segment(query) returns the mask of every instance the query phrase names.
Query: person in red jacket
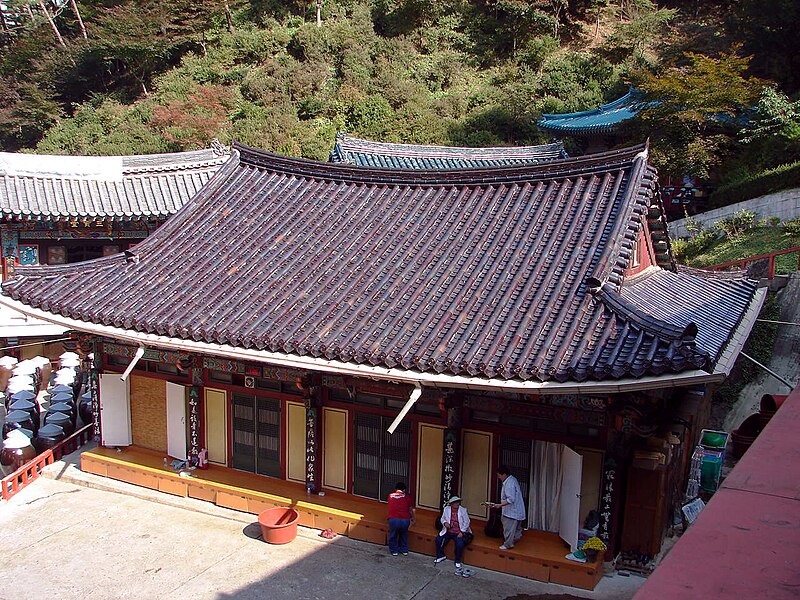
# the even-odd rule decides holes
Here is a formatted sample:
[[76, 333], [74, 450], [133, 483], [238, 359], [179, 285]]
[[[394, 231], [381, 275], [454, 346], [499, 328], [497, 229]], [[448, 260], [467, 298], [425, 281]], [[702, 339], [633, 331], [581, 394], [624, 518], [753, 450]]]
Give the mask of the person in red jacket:
[[415, 523], [415, 512], [413, 498], [406, 493], [406, 485], [402, 482], [397, 482], [395, 491], [389, 494], [387, 499], [388, 507], [388, 520], [389, 530], [388, 541], [391, 554], [395, 557], [399, 554], [408, 555], [408, 528]]

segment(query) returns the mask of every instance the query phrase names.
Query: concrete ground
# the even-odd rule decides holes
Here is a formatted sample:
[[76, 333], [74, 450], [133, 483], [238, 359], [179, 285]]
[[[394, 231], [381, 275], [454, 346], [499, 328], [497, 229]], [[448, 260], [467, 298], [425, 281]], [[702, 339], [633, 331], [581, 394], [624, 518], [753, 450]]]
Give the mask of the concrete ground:
[[412, 553], [406, 557], [391, 557], [385, 547], [340, 537], [325, 541], [314, 529], [299, 528], [298, 538], [284, 546], [273, 546], [263, 542], [254, 515], [223, 509], [201, 501], [176, 497], [83, 473], [75, 468], [76, 454], [47, 468], [47, 477], [38, 479], [0, 507], [0, 599], [115, 599], [244, 600], [252, 598], [335, 600], [376, 598], [406, 600], [515, 600], [592, 598], [604, 600], [631, 598], [644, 580], [633, 575], [604, 577], [594, 592], [543, 583], [477, 568], [471, 578], [456, 576], [450, 560], [435, 566], [431, 557]]

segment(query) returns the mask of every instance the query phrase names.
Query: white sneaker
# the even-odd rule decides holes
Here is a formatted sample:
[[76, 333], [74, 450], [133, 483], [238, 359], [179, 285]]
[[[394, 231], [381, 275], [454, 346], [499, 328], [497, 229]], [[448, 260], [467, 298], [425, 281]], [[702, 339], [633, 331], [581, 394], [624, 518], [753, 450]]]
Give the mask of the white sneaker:
[[504, 544], [498, 547], [500, 548], [498, 549], [503, 550], [507, 550], [511, 549], [509, 548]]
[[437, 564], [442, 562], [446, 560], [446, 557], [437, 557], [436, 559], [435, 557], [434, 563]]
[[462, 567], [462, 563], [460, 562], [455, 562], [455, 566], [456, 568], [460, 568]]

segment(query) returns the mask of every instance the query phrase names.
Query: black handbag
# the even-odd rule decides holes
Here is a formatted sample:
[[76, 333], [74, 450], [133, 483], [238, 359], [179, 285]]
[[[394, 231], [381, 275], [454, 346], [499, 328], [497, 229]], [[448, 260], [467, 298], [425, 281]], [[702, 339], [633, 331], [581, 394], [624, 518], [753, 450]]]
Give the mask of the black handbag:
[[462, 534], [462, 538], [465, 546], [471, 544], [474, 538], [474, 534], [471, 532], [465, 532]]
[[500, 508], [494, 507], [489, 507], [489, 516], [485, 526], [484, 531], [487, 537], [504, 539], [503, 527], [501, 518], [502, 512]]

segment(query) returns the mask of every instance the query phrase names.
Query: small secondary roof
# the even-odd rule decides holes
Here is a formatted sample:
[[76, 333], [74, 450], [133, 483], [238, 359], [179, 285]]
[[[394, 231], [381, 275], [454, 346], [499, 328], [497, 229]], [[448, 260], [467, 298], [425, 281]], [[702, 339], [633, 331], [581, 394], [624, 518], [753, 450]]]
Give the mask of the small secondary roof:
[[396, 169], [448, 169], [481, 168], [538, 162], [568, 157], [562, 142], [531, 146], [474, 148], [470, 147], [455, 147], [378, 142], [361, 139], [340, 133], [336, 137], [336, 141], [330, 155], [330, 162], [351, 164], [364, 167], [374, 167]]

